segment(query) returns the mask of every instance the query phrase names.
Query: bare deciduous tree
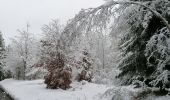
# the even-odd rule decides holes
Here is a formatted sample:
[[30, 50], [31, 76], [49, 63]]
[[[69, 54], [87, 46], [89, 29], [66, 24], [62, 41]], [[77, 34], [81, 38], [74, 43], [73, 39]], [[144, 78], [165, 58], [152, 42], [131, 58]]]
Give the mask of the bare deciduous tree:
[[[32, 56], [32, 54], [31, 56], [33, 48], [34, 42], [33, 44], [34, 39], [33, 36], [29, 31], [29, 27], [30, 27], [28, 23], [27, 25], [27, 29], [25, 30], [18, 30], [19, 35], [12, 39], [12, 47], [13, 45], [12, 49], [13, 48], [16, 55], [14, 56], [18, 56], [18, 57], [21, 61], [22, 65], [21, 63], [21, 66], [17, 66], [20, 67], [21, 71], [19, 72], [22, 73], [22, 79], [24, 79], [25, 81], [26, 77], [26, 70], [29, 65], [29, 62]], [[13, 60], [15, 60], [14, 58]]]

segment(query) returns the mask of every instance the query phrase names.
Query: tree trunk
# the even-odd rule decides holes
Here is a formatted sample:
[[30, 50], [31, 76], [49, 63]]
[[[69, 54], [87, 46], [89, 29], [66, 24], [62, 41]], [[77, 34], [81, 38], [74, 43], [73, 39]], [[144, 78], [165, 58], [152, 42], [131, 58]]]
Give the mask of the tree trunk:
[[25, 77], [27, 76], [25, 75], [26, 73], [26, 62], [27, 61], [23, 60], [23, 65], [24, 63], [23, 68], [23, 80], [27, 79]]

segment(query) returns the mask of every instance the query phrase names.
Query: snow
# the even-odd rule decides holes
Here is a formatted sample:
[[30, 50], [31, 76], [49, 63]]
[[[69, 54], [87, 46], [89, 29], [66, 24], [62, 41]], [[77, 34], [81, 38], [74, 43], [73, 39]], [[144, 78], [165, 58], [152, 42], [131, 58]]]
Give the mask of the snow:
[[[3, 87], [5, 91], [11, 95], [15, 100], [134, 100], [131, 98], [133, 98], [139, 95], [143, 90], [139, 88], [137, 89], [132, 88], [135, 86], [110, 86], [92, 83], [89, 83], [85, 81], [81, 82], [74, 82], [70, 85], [73, 87], [67, 90], [57, 89], [53, 90], [51, 89], [47, 89], [45, 84], [42, 82], [45, 80], [38, 80], [26, 81], [22, 81], [11, 79], [7, 79], [5, 80], [0, 82], [0, 87]], [[142, 100], [170, 100], [170, 96], [156, 96], [150, 95], [144, 99]]]
[[99, 100], [95, 97], [99, 94], [103, 94], [109, 87], [104, 85], [98, 85], [93, 83], [83, 82], [74, 82], [71, 84], [72, 88], [69, 88], [71, 89], [65, 91], [65, 90], [58, 89], [56, 90], [46, 89], [46, 85], [42, 82], [45, 80], [41, 80], [25, 81], [20, 81], [12, 79], [7, 79], [5, 80], [0, 82], [0, 86], [2, 86], [6, 91], [7, 92], [16, 100]]

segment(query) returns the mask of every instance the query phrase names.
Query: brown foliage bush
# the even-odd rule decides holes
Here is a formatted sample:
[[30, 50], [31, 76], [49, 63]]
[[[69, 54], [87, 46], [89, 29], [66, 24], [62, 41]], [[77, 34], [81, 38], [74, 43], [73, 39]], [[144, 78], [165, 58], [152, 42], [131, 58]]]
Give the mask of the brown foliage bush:
[[63, 70], [54, 71], [54, 72], [48, 74], [48, 75], [45, 76], [45, 84], [47, 84], [47, 88], [54, 89], [60, 88], [65, 90], [71, 87], [70, 86], [70, 85], [72, 81], [71, 80], [71, 71], [67, 69], [65, 69]]
[[47, 84], [47, 88], [54, 89], [60, 88], [65, 90], [71, 87], [70, 86], [70, 85], [72, 81], [71, 80], [72, 76], [71, 78], [71, 72], [72, 72], [71, 68], [65, 68], [65, 65], [64, 56], [63, 56], [60, 54], [58, 54], [56, 59], [54, 59], [48, 62], [46, 66], [47, 70], [48, 68], [49, 73], [44, 77], [45, 79], [45, 84]]

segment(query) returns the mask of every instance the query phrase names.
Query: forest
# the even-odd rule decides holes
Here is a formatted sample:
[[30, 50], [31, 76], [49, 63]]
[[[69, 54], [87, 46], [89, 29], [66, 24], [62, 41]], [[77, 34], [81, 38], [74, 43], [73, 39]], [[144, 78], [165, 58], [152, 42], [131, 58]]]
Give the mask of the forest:
[[[9, 93], [11, 100], [85, 100], [170, 100], [170, 22], [170, 0], [104, 0], [105, 2], [100, 6], [94, 8], [82, 9], [72, 19], [68, 20], [66, 24], [61, 23], [59, 19], [51, 20], [48, 24], [44, 24], [41, 28], [42, 36], [35, 36], [35, 34], [30, 31], [32, 27], [28, 22], [24, 27], [26, 28], [16, 30], [18, 35], [10, 39], [10, 43], [6, 45], [2, 32], [0, 32], [0, 89], [8, 93]], [[41, 92], [42, 90], [42, 94], [47, 95], [47, 97], [38, 95], [36, 99], [32, 93]], [[29, 92], [24, 93], [24, 89], [30, 88]], [[40, 85], [44, 86], [38, 91]], [[70, 95], [75, 92], [75, 97]], [[3, 100], [9, 100], [7, 99], [2, 99]], [[36, 86], [31, 86], [31, 84]]]

